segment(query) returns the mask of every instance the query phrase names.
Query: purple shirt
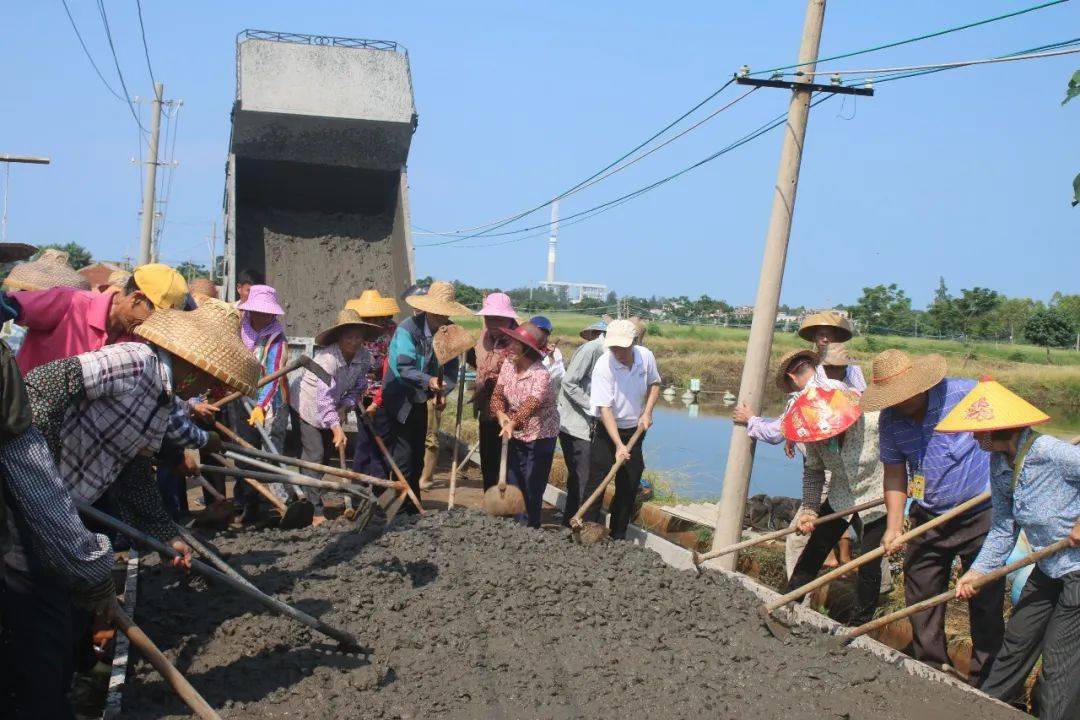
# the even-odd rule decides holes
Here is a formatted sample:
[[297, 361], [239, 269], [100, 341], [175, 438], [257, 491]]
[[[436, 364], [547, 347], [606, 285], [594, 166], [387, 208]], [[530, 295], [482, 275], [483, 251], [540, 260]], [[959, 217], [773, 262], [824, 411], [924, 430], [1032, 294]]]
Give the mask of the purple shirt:
[[989, 454], [979, 448], [972, 433], [938, 433], [934, 428], [947, 413], [977, 384], [974, 379], [946, 378], [929, 390], [928, 407], [922, 422], [917, 423], [894, 412], [893, 408], [882, 410], [880, 418], [880, 457], [884, 464], [906, 464], [909, 478], [919, 472], [925, 477], [925, 498], [917, 503], [931, 513], [939, 514], [989, 489]]

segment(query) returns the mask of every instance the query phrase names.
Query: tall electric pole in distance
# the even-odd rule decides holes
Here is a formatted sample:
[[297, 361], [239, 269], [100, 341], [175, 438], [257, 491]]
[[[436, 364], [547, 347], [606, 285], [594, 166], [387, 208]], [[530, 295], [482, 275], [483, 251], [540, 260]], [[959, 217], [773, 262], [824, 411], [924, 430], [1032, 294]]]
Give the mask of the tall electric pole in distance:
[[152, 103], [151, 120], [151, 135], [148, 156], [145, 163], [147, 167], [144, 181], [140, 244], [139, 265], [152, 262], [152, 255], [153, 233], [155, 222], [155, 198], [156, 176], [158, 164], [158, 151], [163, 87], [163, 83], [155, 83], [155, 96]]

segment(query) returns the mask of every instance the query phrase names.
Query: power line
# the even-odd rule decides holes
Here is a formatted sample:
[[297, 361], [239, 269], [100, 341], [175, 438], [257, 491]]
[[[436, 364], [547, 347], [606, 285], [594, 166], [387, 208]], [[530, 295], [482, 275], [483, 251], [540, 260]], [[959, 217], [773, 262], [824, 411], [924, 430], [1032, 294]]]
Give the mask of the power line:
[[131, 95], [127, 88], [120, 66], [117, 54], [115, 48], [103, 0], [97, 0], [98, 9], [102, 20], [108, 42], [120, 83], [124, 93], [124, 100], [128, 106], [132, 116], [143, 132], [148, 132], [141, 122], [131, 100]]
[[[814, 62], [828, 62], [904, 45], [988, 24], [1068, 2], [1070, 0], [1052, 0], [1051, 2], [1047, 2], [1009, 13], [925, 34], [856, 51], [844, 53], [816, 60]], [[781, 71], [801, 67], [811, 63], [796, 63], [751, 73], [751, 75], [770, 74]], [[803, 75], [801, 71], [794, 74]]]
[[85, 55], [98, 77], [112, 95], [118, 100], [125, 101], [125, 98], [120, 95], [109, 83], [103, 75], [89, 51], [85, 43], [70, 11], [67, 0], [62, 0], [63, 7]]
[[891, 73], [902, 73], [916, 71], [952, 69], [971, 66], [1037, 59], [1073, 54], [1080, 52], [1080, 47], [1043, 52], [1003, 56], [979, 59], [931, 64], [886, 68], [842, 70], [830, 70], [799, 73], [804, 76], [835, 75], [872, 75]]
[[143, 21], [143, 17], [141, 4], [141, 0], [136, 0], [137, 11], [145, 57], [149, 74], [152, 84], [156, 85], [156, 81], [150, 59], [150, 55]]

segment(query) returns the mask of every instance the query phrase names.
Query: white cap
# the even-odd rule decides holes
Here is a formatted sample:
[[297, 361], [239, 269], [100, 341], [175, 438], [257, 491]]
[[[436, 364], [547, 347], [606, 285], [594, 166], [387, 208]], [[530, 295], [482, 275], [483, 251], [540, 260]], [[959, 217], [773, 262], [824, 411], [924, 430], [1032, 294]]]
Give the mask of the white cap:
[[632, 346], [635, 339], [636, 327], [634, 323], [627, 319], [619, 319], [613, 321], [608, 324], [604, 343], [606, 347], [622, 347], [624, 348]]

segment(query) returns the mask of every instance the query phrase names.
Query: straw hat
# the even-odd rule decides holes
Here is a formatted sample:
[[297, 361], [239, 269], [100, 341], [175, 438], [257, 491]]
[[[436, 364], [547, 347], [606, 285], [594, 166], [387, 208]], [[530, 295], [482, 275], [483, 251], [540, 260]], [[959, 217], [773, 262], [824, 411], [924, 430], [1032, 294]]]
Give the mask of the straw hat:
[[791, 392], [790, 381], [788, 374], [789, 369], [795, 364], [797, 360], [805, 360], [815, 367], [819, 361], [817, 353], [809, 349], [797, 349], [789, 352], [782, 356], [778, 362], [775, 380], [776, 387], [785, 393]]
[[917, 357], [913, 359], [905, 352], [891, 348], [879, 354], [873, 359], [870, 385], [862, 396], [862, 407], [865, 412], [881, 410], [898, 404], [932, 388], [944, 378], [947, 370], [946, 360], [941, 356], [936, 354]]
[[939, 422], [935, 429], [940, 432], [981, 432], [1026, 427], [1045, 423], [1051, 419], [1048, 415], [989, 377], [983, 377], [979, 383]]
[[424, 295], [413, 295], [405, 298], [405, 302], [415, 309], [437, 315], [450, 316], [464, 316], [473, 314], [470, 309], [456, 301], [454, 288], [451, 283], [444, 281], [434, 281]]
[[137, 335], [186, 361], [230, 387], [252, 397], [262, 372], [260, 364], [239, 338], [238, 325], [234, 331], [230, 324], [229, 316], [210, 301], [194, 310], [186, 311], [160, 308], [134, 330]]
[[802, 320], [798, 333], [801, 338], [810, 342], [814, 342], [814, 330], [822, 326], [835, 328], [837, 332], [837, 342], [845, 342], [853, 337], [853, 328], [851, 322], [837, 312], [832, 310], [824, 312], [812, 314]]
[[821, 360], [822, 365], [837, 367], [840, 366], [847, 366], [853, 364], [847, 351], [844, 343], [830, 343], [827, 348], [824, 356]]
[[811, 385], [799, 395], [783, 417], [781, 427], [786, 439], [793, 442], [816, 442], [826, 440], [841, 434], [857, 421], [861, 414], [858, 394], [847, 388], [823, 388]]
[[18, 264], [11, 271], [3, 283], [4, 288], [10, 290], [42, 290], [57, 287], [69, 287], [86, 290], [91, 289], [88, 280], [72, 268], [68, 263], [68, 253], [54, 248], [44, 249], [39, 258], [33, 261]]
[[367, 289], [362, 292], [358, 298], [348, 300], [345, 304], [345, 309], [352, 309], [361, 317], [390, 317], [400, 312], [400, 307], [392, 297], [383, 297], [377, 289]]
[[546, 353], [544, 347], [545, 341], [544, 339], [545, 333], [539, 328], [531, 322], [526, 322], [512, 329], [500, 328], [501, 332], [508, 337], [521, 343], [538, 358], [542, 358]]
[[198, 309], [207, 314], [200, 317], [211, 317], [208, 313], [212, 313], [212, 322], [219, 325], [231, 335], [241, 336], [242, 314], [236, 306], [221, 299], [203, 295], [198, 301]]
[[126, 270], [115, 270], [109, 274], [107, 282], [110, 287], [121, 289], [125, 287], [132, 276], [132, 273]]
[[327, 346], [336, 341], [336, 337], [340, 330], [350, 327], [356, 327], [366, 330], [366, 335], [370, 337], [382, 332], [383, 328], [376, 324], [364, 321], [356, 311], [351, 309], [342, 309], [338, 314], [335, 324], [323, 330], [315, 337], [314, 342], [316, 346]]
[[25, 260], [33, 255], [38, 250], [35, 246], [23, 243], [0, 243], [0, 262], [12, 262]]
[[198, 277], [188, 282], [188, 288], [193, 297], [199, 295], [212, 298], [218, 297], [218, 292], [216, 284], [208, 278], [204, 277]]

